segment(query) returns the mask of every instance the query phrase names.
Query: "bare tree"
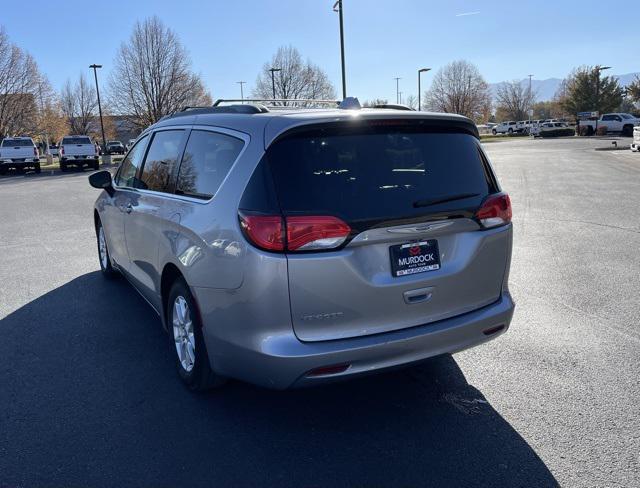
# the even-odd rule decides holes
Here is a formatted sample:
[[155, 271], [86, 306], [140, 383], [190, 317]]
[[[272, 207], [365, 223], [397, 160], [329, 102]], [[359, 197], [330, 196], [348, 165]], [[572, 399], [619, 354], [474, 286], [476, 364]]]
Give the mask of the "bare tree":
[[384, 105], [388, 104], [388, 99], [375, 98], [373, 99], [364, 101], [363, 105], [361, 106], [366, 107], [373, 107], [377, 105]]
[[528, 116], [528, 110], [532, 108], [536, 95], [535, 91], [529, 91], [529, 87], [524, 85], [521, 81], [516, 80], [502, 83], [497, 87], [496, 98], [497, 108], [500, 113], [504, 114], [508, 120], [525, 120]]
[[416, 96], [412, 94], [410, 94], [405, 98], [404, 105], [405, 105], [415, 110], [418, 108], [418, 100]]
[[37, 101], [39, 84], [44, 80], [38, 69], [37, 65], [31, 56], [15, 45], [11, 43], [3, 28], [0, 27], [0, 139], [7, 135], [33, 134], [36, 129], [38, 114], [38, 106]]
[[70, 130], [74, 134], [80, 134], [85, 135], [89, 134], [97, 111], [97, 99], [95, 89], [82, 73], [74, 84], [68, 79], [60, 94], [61, 108], [63, 114], [68, 118]]
[[109, 99], [112, 112], [128, 116], [135, 125], [142, 128], [155, 123], [163, 117], [187, 106], [211, 105], [211, 99], [200, 76], [192, 72], [190, 57], [174, 31], [164, 25], [160, 19], [154, 16], [136, 24], [129, 40], [121, 45], [116, 58], [109, 85]]
[[425, 94], [425, 106], [433, 111], [440, 112], [461, 114], [477, 121], [484, 119], [491, 102], [489, 87], [476, 66], [464, 60], [452, 62], [439, 70], [434, 77], [431, 88]]
[[273, 90], [271, 68], [279, 68], [274, 77], [276, 98], [285, 99], [335, 99], [335, 89], [325, 73], [319, 66], [315, 65], [308, 60], [304, 62], [298, 50], [292, 46], [281, 46], [270, 62], [264, 64], [261, 72], [257, 78], [253, 94], [254, 98], [264, 98], [269, 99], [273, 97]]

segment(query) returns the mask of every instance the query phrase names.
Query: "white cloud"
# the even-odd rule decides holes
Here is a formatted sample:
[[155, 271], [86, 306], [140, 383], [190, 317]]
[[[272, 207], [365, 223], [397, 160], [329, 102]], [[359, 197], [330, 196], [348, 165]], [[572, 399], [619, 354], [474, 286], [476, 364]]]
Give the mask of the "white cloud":
[[471, 12], [467, 12], [461, 13], [454, 15], [457, 17], [470, 16], [480, 14], [480, 11], [475, 11]]

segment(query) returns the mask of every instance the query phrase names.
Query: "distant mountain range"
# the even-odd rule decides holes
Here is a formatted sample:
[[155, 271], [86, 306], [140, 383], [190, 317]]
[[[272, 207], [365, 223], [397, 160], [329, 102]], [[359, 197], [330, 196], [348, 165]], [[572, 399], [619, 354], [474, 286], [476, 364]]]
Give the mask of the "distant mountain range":
[[[556, 78], [548, 78], [550, 79], [540, 80], [532, 79], [531, 85], [533, 91], [537, 93], [536, 101], [547, 101], [552, 99], [560, 86], [562, 79]], [[634, 80], [636, 76], [640, 76], [639, 72], [631, 73], [613, 76], [617, 78], [622, 86], [625, 86], [629, 84]], [[496, 83], [490, 84], [490, 88], [495, 100], [495, 95], [499, 86], [506, 82]], [[528, 87], [529, 80], [526, 78], [521, 81], [522, 86]]]

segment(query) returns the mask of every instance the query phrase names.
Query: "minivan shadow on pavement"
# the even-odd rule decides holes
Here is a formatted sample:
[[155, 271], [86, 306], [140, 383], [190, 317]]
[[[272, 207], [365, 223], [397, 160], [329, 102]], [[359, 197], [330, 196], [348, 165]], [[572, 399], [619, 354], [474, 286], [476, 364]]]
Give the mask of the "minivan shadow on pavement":
[[208, 394], [193, 394], [183, 386], [173, 368], [172, 346], [153, 311], [123, 279], [107, 281], [97, 271], [81, 276], [42, 296], [0, 320], [0, 486], [193, 486], [391, 487], [398, 486], [557, 486], [555, 479], [526, 441], [495, 411], [478, 390], [468, 384], [453, 357], [436, 358], [414, 368], [313, 389], [276, 392], [234, 382]]

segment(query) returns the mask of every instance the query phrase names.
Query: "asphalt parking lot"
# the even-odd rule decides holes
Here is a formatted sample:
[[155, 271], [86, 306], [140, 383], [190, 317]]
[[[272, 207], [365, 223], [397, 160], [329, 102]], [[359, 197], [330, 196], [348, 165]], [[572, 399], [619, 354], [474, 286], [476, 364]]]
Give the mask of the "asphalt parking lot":
[[0, 487], [91, 486], [305, 486], [385, 487], [396, 486], [640, 486], [640, 252], [640, 154], [627, 151], [594, 151], [612, 143], [601, 139], [518, 140], [485, 144], [503, 186], [513, 201], [515, 237], [510, 285], [518, 306], [510, 331], [494, 342], [448, 357], [435, 359], [415, 368], [316, 389], [275, 392], [233, 382], [223, 389], [202, 395], [190, 393], [179, 382], [173, 366], [170, 343], [152, 310], [124, 280], [106, 281], [100, 277], [91, 214], [97, 192], [86, 183], [89, 172], [13, 176], [0, 179]]

